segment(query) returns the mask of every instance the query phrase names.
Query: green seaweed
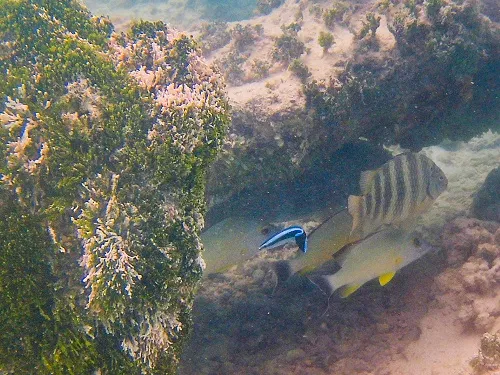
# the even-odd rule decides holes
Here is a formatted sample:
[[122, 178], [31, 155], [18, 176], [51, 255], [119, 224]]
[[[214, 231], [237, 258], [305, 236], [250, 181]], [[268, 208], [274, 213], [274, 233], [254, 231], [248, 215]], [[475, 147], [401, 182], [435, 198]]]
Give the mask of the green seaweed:
[[[0, 5], [0, 93], [4, 102], [0, 106], [0, 197], [0, 286], [1, 328], [0, 369], [21, 374], [88, 374], [98, 370], [115, 374], [173, 374], [191, 325], [191, 305], [202, 270], [198, 260], [202, 249], [199, 238], [204, 210], [204, 190], [206, 170], [221, 148], [229, 121], [227, 100], [219, 77], [199, 60], [196, 41], [182, 34], [167, 39], [170, 30], [161, 22], [138, 22], [125, 34], [112, 34], [113, 27], [107, 19], [93, 17], [75, 1], [2, 1]], [[140, 74], [155, 70], [158, 81], [148, 84]], [[151, 59], [153, 44], [165, 58]], [[125, 269], [112, 256], [113, 251], [123, 258]], [[122, 53], [129, 53], [128, 60], [119, 60]], [[167, 90], [172, 101], [164, 100]]]

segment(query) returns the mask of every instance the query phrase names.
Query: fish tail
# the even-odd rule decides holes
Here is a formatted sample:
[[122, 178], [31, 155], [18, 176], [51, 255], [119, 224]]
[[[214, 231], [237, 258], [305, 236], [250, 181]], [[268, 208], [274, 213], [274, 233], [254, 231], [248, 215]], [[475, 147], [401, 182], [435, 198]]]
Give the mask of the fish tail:
[[352, 218], [352, 224], [351, 235], [359, 233], [362, 229], [362, 220], [364, 209], [364, 196], [356, 196], [352, 195], [348, 197], [348, 211]]
[[291, 262], [282, 260], [283, 261], [278, 261], [273, 264], [274, 271], [277, 277], [278, 281], [278, 283], [281, 283], [286, 281], [293, 275], [293, 271], [290, 263]]
[[335, 277], [334, 275], [330, 275], [328, 276], [311, 276], [309, 279], [312, 283], [319, 287], [327, 296], [331, 296], [334, 292], [336, 290], [340, 287], [336, 285], [335, 281]]

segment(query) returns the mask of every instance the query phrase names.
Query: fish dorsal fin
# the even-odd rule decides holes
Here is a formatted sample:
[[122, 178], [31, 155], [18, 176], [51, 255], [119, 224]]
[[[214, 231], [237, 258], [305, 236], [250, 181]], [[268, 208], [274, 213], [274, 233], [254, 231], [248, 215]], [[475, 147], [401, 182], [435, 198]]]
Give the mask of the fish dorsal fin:
[[354, 239], [349, 243], [345, 245], [333, 254], [332, 255], [333, 258], [338, 265], [342, 267], [345, 261], [350, 249], [354, 247], [363, 241], [373, 236], [378, 235], [380, 231], [375, 232], [369, 234], [369, 235], [363, 238], [360, 238]]
[[346, 298], [359, 289], [361, 285], [357, 284], [348, 284], [340, 288], [340, 294], [341, 298]]
[[352, 223], [351, 236], [361, 230], [362, 218], [364, 198], [363, 196], [358, 196], [350, 195], [348, 198], [348, 211], [352, 218]]
[[379, 282], [381, 286], [384, 286], [392, 280], [395, 274], [395, 272], [390, 272], [379, 276]]
[[369, 170], [361, 172], [361, 173], [359, 185], [360, 185], [361, 195], [364, 195], [368, 193], [375, 176], [377, 172], [376, 170]]

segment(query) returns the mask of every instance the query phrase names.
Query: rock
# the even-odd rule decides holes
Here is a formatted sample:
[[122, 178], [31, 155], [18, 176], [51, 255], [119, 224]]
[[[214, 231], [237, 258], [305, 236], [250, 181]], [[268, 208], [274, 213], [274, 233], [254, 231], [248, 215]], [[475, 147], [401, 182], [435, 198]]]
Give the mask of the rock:
[[477, 249], [480, 244], [493, 242], [493, 235], [498, 227], [495, 223], [483, 222], [475, 219], [471, 219], [460, 217], [445, 225], [442, 234], [442, 245], [446, 253], [447, 259], [447, 263], [451, 266], [458, 266], [467, 260]]
[[485, 181], [479, 190], [475, 195], [470, 212], [477, 218], [483, 220], [495, 221], [500, 222], [500, 167], [499, 167], [492, 170], [488, 175]]
[[205, 177], [209, 165], [223, 145], [229, 121], [228, 104], [222, 79], [199, 55], [196, 41], [160, 22], [135, 22], [127, 33], [114, 33], [110, 19], [92, 16], [79, 2], [71, 0], [5, 0], [0, 7], [0, 31], [0, 52], [0, 130], [0, 202], [0, 289], [6, 298], [0, 298], [3, 325], [0, 331], [0, 372], [30, 374], [34, 372], [89, 374], [100, 370], [110, 373], [173, 374], [180, 359], [181, 349], [192, 328], [191, 308], [202, 271], [200, 232], [203, 226]]

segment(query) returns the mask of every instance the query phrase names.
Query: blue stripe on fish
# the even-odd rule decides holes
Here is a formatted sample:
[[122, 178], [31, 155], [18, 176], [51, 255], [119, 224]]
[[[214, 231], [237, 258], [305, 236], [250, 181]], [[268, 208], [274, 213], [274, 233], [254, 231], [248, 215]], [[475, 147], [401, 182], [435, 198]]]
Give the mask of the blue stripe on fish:
[[299, 226], [292, 226], [282, 230], [268, 239], [260, 245], [259, 250], [267, 248], [275, 247], [283, 245], [288, 242], [292, 239], [295, 239], [295, 241], [300, 250], [305, 253], [307, 250], [307, 237], [304, 229]]

